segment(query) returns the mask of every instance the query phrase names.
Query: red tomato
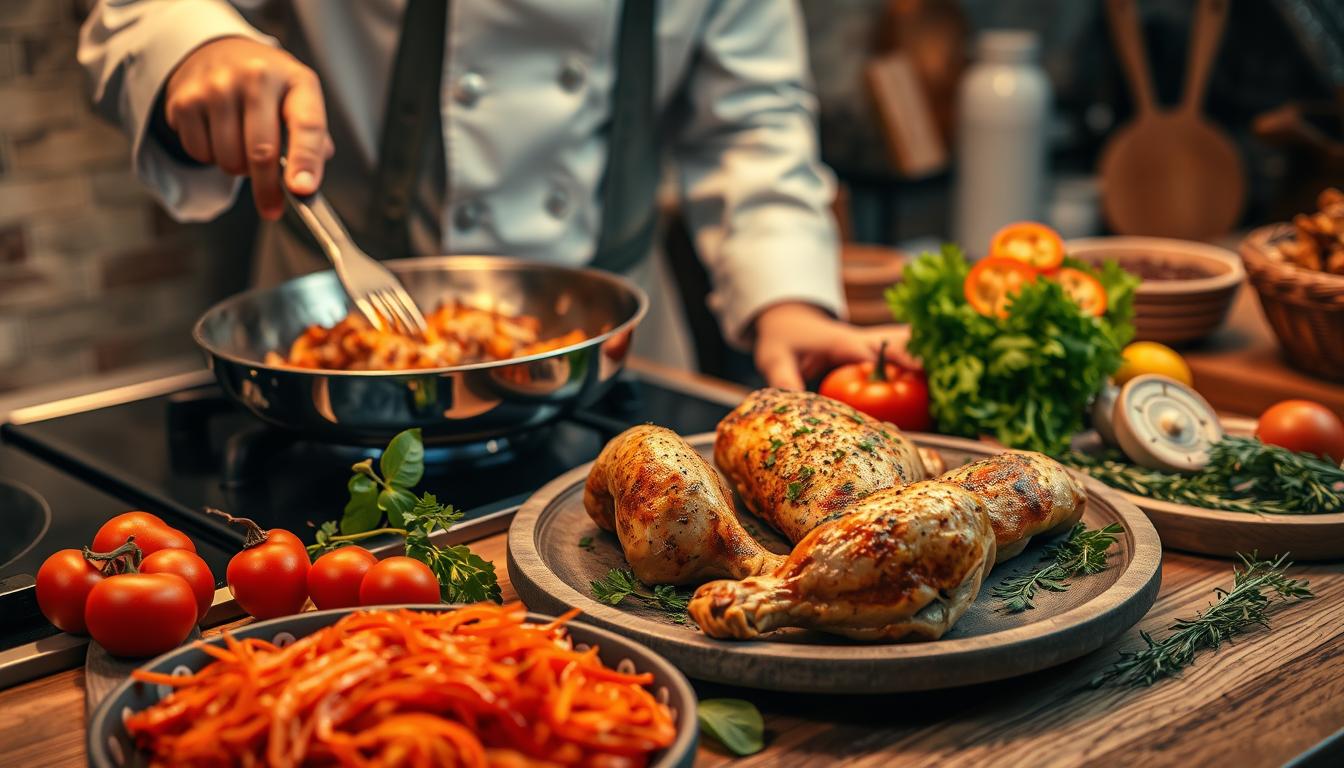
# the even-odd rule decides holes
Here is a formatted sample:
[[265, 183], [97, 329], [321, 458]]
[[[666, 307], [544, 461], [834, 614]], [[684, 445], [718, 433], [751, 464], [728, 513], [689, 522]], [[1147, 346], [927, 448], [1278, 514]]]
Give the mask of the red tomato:
[[983, 315], [1002, 318], [1007, 317], [1009, 305], [1022, 286], [1036, 279], [1038, 274], [1036, 270], [1024, 262], [1013, 259], [1000, 257], [983, 259], [975, 264], [966, 277], [963, 288], [966, 299], [977, 312]]
[[1061, 266], [1066, 251], [1063, 242], [1058, 233], [1044, 224], [1029, 221], [1012, 223], [1003, 227], [993, 236], [988, 254], [990, 258], [1007, 258], [1026, 263], [1038, 271], [1050, 272]]
[[162, 518], [144, 511], [131, 511], [112, 517], [96, 532], [91, 548], [96, 552], [111, 552], [124, 544], [129, 536], [134, 535], [143, 555], [147, 556], [162, 549], [182, 549], [193, 552], [197, 551], [194, 544], [187, 535], [169, 526]]
[[144, 558], [140, 566], [140, 573], [170, 573], [182, 577], [191, 588], [197, 604], [197, 622], [202, 621], [211, 606], [215, 591], [215, 578], [207, 563], [195, 553], [179, 549], [165, 549], [154, 553]]
[[263, 542], [246, 548], [233, 557], [227, 567], [226, 576], [231, 592], [241, 607], [249, 614], [258, 619], [266, 619], [293, 614], [301, 611], [307, 599], [307, 580], [310, 564], [306, 551], [293, 545], [297, 537], [282, 530], [272, 529]]
[[371, 567], [364, 577], [359, 590], [360, 604], [364, 606], [409, 603], [440, 603], [440, 585], [429, 566], [418, 560], [403, 556], [394, 556], [380, 561]]
[[84, 616], [85, 604], [90, 591], [105, 578], [101, 570], [92, 563], [85, 559], [81, 551], [76, 549], [65, 549], [56, 552], [44, 561], [36, 576], [36, 597], [41, 612], [52, 624], [63, 631], [82, 635], [87, 632]]
[[832, 371], [824, 378], [819, 388], [821, 395], [843, 402], [879, 420], [891, 423], [904, 430], [926, 431], [933, 426], [929, 410], [929, 394], [926, 376], [923, 371], [904, 368], [893, 363], [884, 363], [880, 369], [872, 361], [843, 366]]
[[312, 565], [307, 577], [308, 592], [317, 608], [326, 609], [360, 606], [360, 591], [362, 582], [366, 574], [379, 560], [366, 549], [356, 546], [347, 546], [323, 554]]
[[1288, 400], [1273, 405], [1260, 416], [1255, 435], [1263, 442], [1280, 446], [1296, 452], [1303, 452], [1325, 457], [1336, 463], [1344, 462], [1344, 420], [1322, 404], [1305, 400]]
[[183, 577], [167, 573], [131, 573], [108, 577], [94, 586], [88, 596], [84, 613], [89, 635], [114, 656], [143, 657], [158, 655], [176, 647], [186, 640], [196, 622], [197, 603], [191, 587]]
[[1107, 308], [1107, 295], [1104, 287], [1098, 279], [1084, 271], [1072, 268], [1060, 268], [1052, 278], [1058, 281], [1066, 294], [1077, 304], [1085, 315], [1096, 317], [1103, 315]]

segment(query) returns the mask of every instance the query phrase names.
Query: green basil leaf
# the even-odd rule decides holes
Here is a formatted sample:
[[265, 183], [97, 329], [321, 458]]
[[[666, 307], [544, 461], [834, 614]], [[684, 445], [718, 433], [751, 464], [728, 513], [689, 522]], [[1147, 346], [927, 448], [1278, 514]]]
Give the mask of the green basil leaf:
[[412, 488], [422, 480], [424, 472], [424, 450], [420, 429], [416, 428], [403, 431], [394, 437], [381, 456], [379, 463], [382, 476], [386, 483], [404, 489]]
[[417, 499], [409, 492], [398, 488], [382, 489], [377, 498], [377, 509], [387, 513], [388, 522], [393, 527], [402, 529], [405, 525], [405, 516], [415, 508]]
[[356, 474], [348, 481], [349, 500], [346, 505], [340, 524], [340, 532], [346, 535], [368, 531], [376, 528], [382, 516], [378, 500], [379, 490], [375, 482], [368, 475]]
[[751, 755], [762, 750], [764, 746], [764, 725], [762, 715], [752, 703], [744, 700], [723, 698], [705, 700], [698, 702], [698, 720], [702, 731], [714, 738], [735, 754], [741, 756]]

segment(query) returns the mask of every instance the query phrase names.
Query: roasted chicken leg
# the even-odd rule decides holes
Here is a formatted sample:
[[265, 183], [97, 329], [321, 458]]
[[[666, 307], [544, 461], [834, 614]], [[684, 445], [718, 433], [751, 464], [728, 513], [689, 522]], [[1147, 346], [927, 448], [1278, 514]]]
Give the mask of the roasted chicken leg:
[[1052, 535], [1066, 531], [1079, 521], [1084, 511], [1086, 495], [1083, 485], [1059, 463], [1040, 453], [1014, 451], [995, 455], [942, 474], [937, 480], [956, 485], [981, 496], [984, 500], [996, 537], [998, 563], [1021, 553], [1034, 535]]
[[699, 587], [689, 605], [689, 613], [706, 634], [720, 638], [749, 639], [782, 627], [811, 627], [867, 641], [938, 638], [952, 626], [974, 600], [995, 559], [995, 536], [982, 498], [951, 484], [931, 481], [877, 491], [839, 517], [814, 529], [798, 543], [783, 564], [769, 573], [736, 581], [714, 581]]
[[747, 396], [741, 405], [719, 423], [715, 443], [715, 461], [735, 486], [749, 510], [772, 525], [791, 541], [796, 543], [824, 521], [876, 491], [924, 479], [929, 476], [916, 446], [893, 426], [875, 420], [842, 403], [813, 393], [761, 388]]
[[646, 584], [686, 584], [723, 576], [741, 578], [775, 568], [783, 558], [766, 550], [743, 529], [736, 516], [728, 487], [713, 467], [676, 433], [661, 427], [642, 425], [626, 430], [606, 444], [589, 473], [584, 492], [584, 508], [599, 527], [616, 533], [633, 573]]

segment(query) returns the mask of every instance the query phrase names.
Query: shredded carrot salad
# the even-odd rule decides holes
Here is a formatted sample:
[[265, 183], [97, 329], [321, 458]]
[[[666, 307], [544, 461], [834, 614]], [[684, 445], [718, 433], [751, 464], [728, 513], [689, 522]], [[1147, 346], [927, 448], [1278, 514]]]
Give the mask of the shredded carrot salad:
[[545, 625], [525, 623], [525, 609], [517, 605], [474, 605], [446, 612], [370, 611], [353, 613], [332, 625], [282, 648], [255, 638], [239, 640], [226, 633], [224, 648], [202, 643], [198, 647], [217, 659], [193, 675], [181, 677], [144, 671], [135, 671], [134, 679], [175, 688], [167, 698], [127, 719], [126, 728], [155, 766], [298, 765], [388, 766], [639, 766], [674, 741], [676, 730], [671, 712], [648, 691], [652, 674], [625, 674], [604, 666], [594, 649], [575, 651], [563, 625], [578, 613], [576, 609]]

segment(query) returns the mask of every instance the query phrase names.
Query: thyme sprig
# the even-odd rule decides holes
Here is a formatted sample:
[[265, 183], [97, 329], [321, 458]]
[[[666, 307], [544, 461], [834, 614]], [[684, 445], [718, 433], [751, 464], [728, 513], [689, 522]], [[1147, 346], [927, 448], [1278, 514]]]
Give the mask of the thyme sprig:
[[1145, 687], [1165, 678], [1179, 674], [1181, 670], [1193, 664], [1196, 655], [1203, 650], [1218, 650], [1223, 643], [1232, 643], [1232, 638], [1257, 626], [1269, 628], [1269, 611], [1276, 606], [1294, 600], [1314, 598], [1307, 580], [1289, 578], [1285, 571], [1291, 565], [1283, 554], [1273, 560], [1260, 560], [1253, 556], [1238, 555], [1244, 567], [1234, 567], [1233, 589], [1215, 588], [1216, 600], [1192, 619], [1179, 619], [1170, 628], [1171, 634], [1159, 641], [1146, 632], [1139, 632], [1147, 647], [1134, 651], [1120, 651], [1120, 660], [1091, 680], [1092, 688], [1107, 685], [1134, 687]]
[[1119, 523], [1112, 523], [1100, 529], [1088, 530], [1084, 524], [1078, 522], [1064, 540], [1049, 547], [1043, 554], [1039, 562], [1048, 564], [1010, 578], [994, 587], [991, 595], [1004, 601], [1000, 609], [1007, 613], [1020, 613], [1034, 608], [1034, 598], [1039, 590], [1062, 592], [1070, 587], [1069, 579], [1082, 575], [1099, 573], [1107, 567], [1107, 551], [1124, 529]]
[[1079, 468], [1108, 485], [1143, 497], [1205, 508], [1251, 513], [1276, 514], [1320, 514], [1344, 511], [1344, 470], [1327, 461], [1248, 438], [1230, 436], [1211, 446], [1209, 465], [1194, 474], [1171, 473], [1147, 469], [1130, 463], [1114, 450], [1095, 457], [1070, 451], [1059, 458], [1063, 463]]
[[590, 582], [593, 594], [599, 601], [616, 606], [628, 597], [632, 597], [659, 610], [667, 618], [678, 624], [684, 624], [688, 622], [687, 608], [690, 597], [689, 592], [682, 592], [670, 585], [657, 585], [649, 589], [636, 579], [632, 571], [625, 569], [611, 569], [603, 580]]

